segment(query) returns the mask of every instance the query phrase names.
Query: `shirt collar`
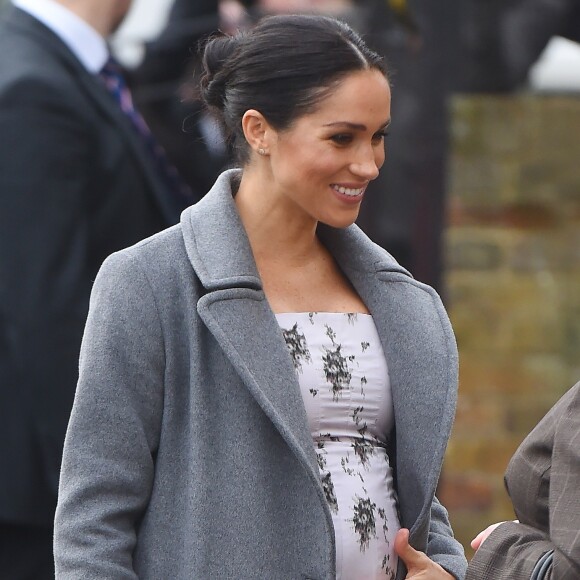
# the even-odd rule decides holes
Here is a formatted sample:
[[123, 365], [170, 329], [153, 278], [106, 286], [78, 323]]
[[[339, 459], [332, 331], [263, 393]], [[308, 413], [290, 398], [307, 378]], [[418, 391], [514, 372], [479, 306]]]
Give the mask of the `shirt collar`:
[[93, 28], [73, 12], [53, 0], [12, 0], [13, 4], [20, 9], [30, 14], [54, 32], [69, 48], [89, 72], [96, 74], [101, 70], [107, 60], [109, 53], [105, 39]]

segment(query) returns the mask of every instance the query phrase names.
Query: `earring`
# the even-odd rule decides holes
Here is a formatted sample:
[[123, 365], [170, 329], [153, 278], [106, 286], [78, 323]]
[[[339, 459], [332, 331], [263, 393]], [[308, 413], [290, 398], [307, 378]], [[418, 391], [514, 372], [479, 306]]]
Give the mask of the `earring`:
[[259, 148], [257, 151], [259, 155], [264, 156], [266, 153], [265, 149], [263, 148]]

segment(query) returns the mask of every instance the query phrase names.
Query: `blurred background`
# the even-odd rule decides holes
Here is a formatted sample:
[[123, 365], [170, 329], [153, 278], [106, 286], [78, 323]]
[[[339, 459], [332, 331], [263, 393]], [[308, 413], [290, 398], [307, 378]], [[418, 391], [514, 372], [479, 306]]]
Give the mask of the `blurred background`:
[[448, 508], [456, 533], [470, 557], [469, 540], [490, 523], [514, 518], [503, 485], [503, 473], [514, 450], [555, 401], [580, 378], [580, 114], [580, 4], [575, 0], [268, 0], [255, 2], [231, 0], [135, 0], [131, 13], [114, 38], [113, 49], [131, 74], [135, 101], [185, 177], [200, 191], [206, 191], [219, 171], [228, 164], [228, 148], [217, 128], [198, 106], [192, 86], [196, 73], [195, 47], [199, 39], [219, 28], [226, 31], [249, 25], [263, 13], [314, 10], [338, 15], [349, 21], [388, 62], [393, 88], [392, 127], [387, 144], [387, 163], [368, 194], [358, 225], [409, 269], [416, 278], [434, 286], [441, 293], [454, 325], [460, 352], [460, 390], [457, 417], [438, 494]]

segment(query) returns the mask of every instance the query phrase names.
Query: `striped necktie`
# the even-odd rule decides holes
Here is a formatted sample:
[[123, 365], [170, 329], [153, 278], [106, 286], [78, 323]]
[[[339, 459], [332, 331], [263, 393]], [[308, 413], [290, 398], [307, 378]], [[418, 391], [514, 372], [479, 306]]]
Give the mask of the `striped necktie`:
[[144, 119], [134, 105], [130, 90], [123, 75], [121, 67], [116, 60], [110, 57], [99, 74], [108, 91], [113, 97], [122, 111], [129, 119], [133, 127], [143, 142], [153, 161], [156, 170], [170, 194], [174, 196], [179, 208], [183, 209], [194, 202], [195, 198], [190, 188], [181, 178], [176, 169], [169, 160], [162, 146], [158, 143]]

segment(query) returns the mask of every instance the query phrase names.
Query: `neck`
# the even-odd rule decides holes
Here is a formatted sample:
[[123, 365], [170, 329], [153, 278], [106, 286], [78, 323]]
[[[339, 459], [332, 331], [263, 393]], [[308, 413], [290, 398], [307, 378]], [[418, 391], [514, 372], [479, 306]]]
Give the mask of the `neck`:
[[319, 255], [321, 245], [316, 235], [317, 222], [303, 213], [286, 199], [267, 191], [267, 180], [257, 179], [245, 170], [235, 199], [236, 205], [249, 239], [256, 261], [265, 260], [301, 265]]

